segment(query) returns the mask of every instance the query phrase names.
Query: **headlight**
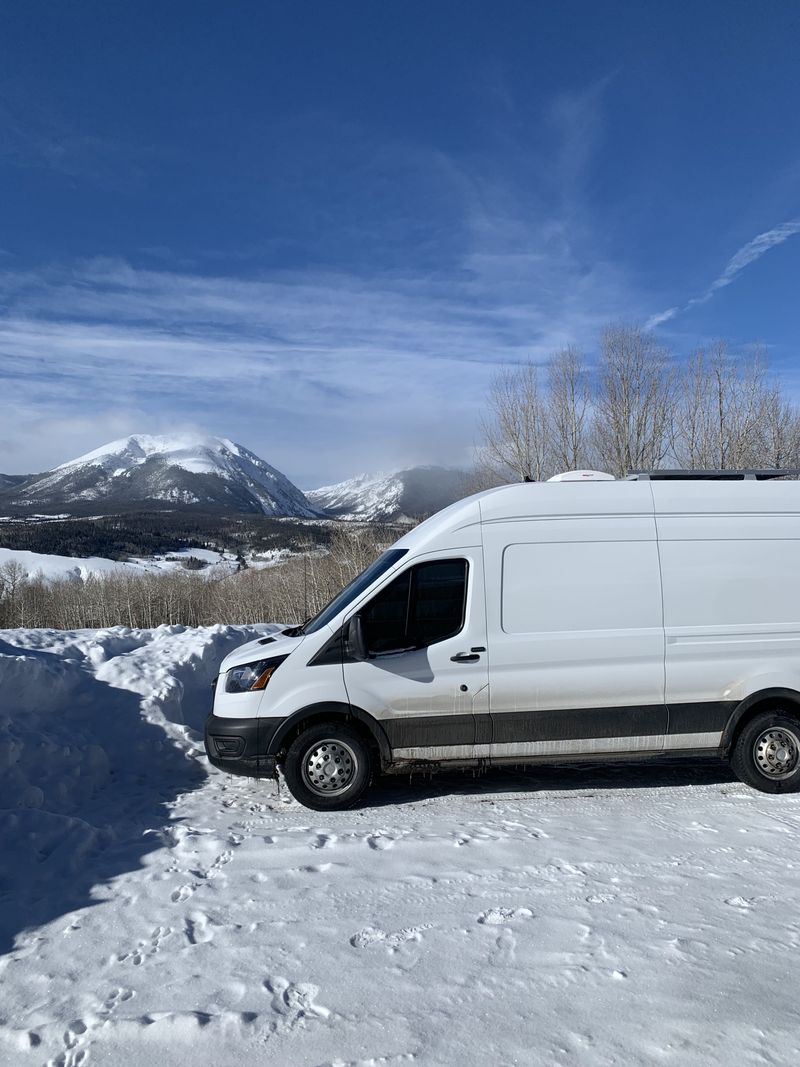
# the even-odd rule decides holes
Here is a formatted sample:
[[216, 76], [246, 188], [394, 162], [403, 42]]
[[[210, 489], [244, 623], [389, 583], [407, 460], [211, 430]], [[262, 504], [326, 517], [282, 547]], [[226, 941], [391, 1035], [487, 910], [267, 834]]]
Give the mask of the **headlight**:
[[266, 687], [273, 673], [286, 657], [273, 657], [234, 667], [227, 672], [225, 687], [226, 693], [239, 693], [262, 690]]

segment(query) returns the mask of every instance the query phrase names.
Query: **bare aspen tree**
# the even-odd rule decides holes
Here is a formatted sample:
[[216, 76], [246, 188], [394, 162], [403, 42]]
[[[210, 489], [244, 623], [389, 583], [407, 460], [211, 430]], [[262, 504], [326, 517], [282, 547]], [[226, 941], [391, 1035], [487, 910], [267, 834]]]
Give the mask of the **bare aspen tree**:
[[660, 466], [669, 449], [669, 427], [674, 394], [674, 379], [665, 349], [659, 346], [653, 336], [634, 326], [615, 325], [603, 333], [595, 410], [593, 441], [599, 465], [620, 478], [637, 469], [654, 469]]
[[760, 420], [759, 441], [760, 451], [757, 466], [767, 468], [796, 468], [800, 466], [800, 414], [795, 406], [783, 397], [779, 385], [775, 383], [765, 390]]
[[676, 400], [670, 425], [671, 447], [676, 466], [687, 469], [702, 469], [711, 467], [709, 452], [709, 402], [711, 381], [707, 369], [707, 361], [704, 353], [698, 350], [688, 361], [679, 378], [676, 391]]
[[746, 363], [729, 355], [725, 342], [720, 342], [711, 354], [712, 394], [710, 409], [712, 421], [712, 440], [715, 446], [716, 465], [721, 469], [754, 466], [761, 451], [759, 437], [765, 397], [765, 370], [763, 358], [757, 351]]
[[3, 626], [15, 628], [26, 624], [22, 621], [26, 615], [25, 595], [28, 582], [25, 568], [14, 559], [10, 559], [0, 566], [0, 617], [3, 621]]
[[783, 401], [779, 385], [766, 379], [766, 359], [758, 349], [745, 358], [731, 355], [724, 341], [719, 341], [709, 351], [699, 350], [691, 357], [681, 378], [672, 426], [672, 447], [678, 465], [693, 469], [725, 469], [776, 465], [774, 457], [788, 453], [794, 407]]
[[575, 347], [569, 347], [555, 354], [549, 362], [547, 370], [548, 389], [547, 404], [549, 415], [550, 440], [549, 445], [552, 466], [560, 471], [581, 469], [590, 466], [591, 396], [589, 373], [583, 356]]
[[488, 400], [488, 415], [482, 424], [484, 443], [479, 464], [484, 469], [484, 476], [502, 481], [540, 480], [549, 474], [550, 452], [549, 447], [550, 435], [547, 406], [540, 389], [538, 368], [530, 362], [515, 368], [505, 368], [493, 379]]

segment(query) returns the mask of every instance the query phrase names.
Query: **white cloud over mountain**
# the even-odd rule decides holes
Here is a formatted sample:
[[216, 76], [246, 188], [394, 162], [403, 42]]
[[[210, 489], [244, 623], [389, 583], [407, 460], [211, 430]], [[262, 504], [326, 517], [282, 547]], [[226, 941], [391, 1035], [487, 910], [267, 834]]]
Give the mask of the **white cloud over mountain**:
[[4, 440], [19, 450], [7, 450], [0, 467], [8, 471], [45, 469], [104, 438], [144, 430], [198, 429], [246, 440], [302, 483], [332, 481], [359, 468], [435, 462], [462, 465], [474, 444], [478, 412], [493, 372], [504, 362], [543, 358], [566, 343], [590, 343], [605, 320], [625, 307], [622, 281], [614, 269], [582, 261], [556, 224], [547, 223], [534, 235], [513, 234], [496, 213], [481, 219], [481, 233], [459, 271], [446, 277], [391, 274], [369, 278], [346, 274], [300, 272], [245, 279], [135, 268], [123, 260], [93, 260], [37, 271], [0, 274], [0, 296], [7, 313], [0, 319], [0, 362], [14, 393], [0, 398]]

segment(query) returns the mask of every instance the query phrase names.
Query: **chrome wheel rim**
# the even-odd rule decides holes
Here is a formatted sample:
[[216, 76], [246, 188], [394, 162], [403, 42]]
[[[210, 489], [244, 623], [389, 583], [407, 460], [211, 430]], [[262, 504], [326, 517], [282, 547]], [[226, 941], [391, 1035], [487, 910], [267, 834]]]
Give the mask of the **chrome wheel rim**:
[[794, 732], [784, 727], [779, 728], [771, 728], [762, 732], [755, 741], [753, 752], [756, 765], [762, 775], [772, 780], [785, 779], [794, 774], [800, 761], [800, 740]]
[[316, 795], [325, 796], [341, 794], [349, 788], [358, 770], [358, 761], [355, 753], [350, 746], [341, 741], [333, 739], [325, 739], [314, 744], [306, 753], [303, 759], [302, 770], [305, 785]]

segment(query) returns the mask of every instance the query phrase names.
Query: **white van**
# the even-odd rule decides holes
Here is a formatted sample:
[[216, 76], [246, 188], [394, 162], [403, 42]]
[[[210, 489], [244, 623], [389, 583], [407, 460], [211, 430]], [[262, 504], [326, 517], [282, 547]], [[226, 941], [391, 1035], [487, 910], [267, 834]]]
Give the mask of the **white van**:
[[656, 472], [622, 481], [591, 474], [544, 483], [510, 485], [471, 496], [436, 514], [396, 542], [311, 621], [241, 647], [223, 661], [206, 730], [206, 751], [214, 766], [233, 773], [271, 777], [280, 763], [294, 797], [317, 811], [346, 807], [359, 801], [374, 774], [441, 767], [711, 754], [729, 757], [736, 775], [755, 788], [774, 793], [800, 790], [800, 482], [767, 480], [766, 472], [706, 477], [678, 472]]

